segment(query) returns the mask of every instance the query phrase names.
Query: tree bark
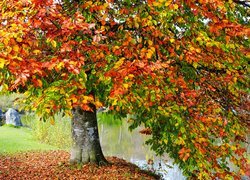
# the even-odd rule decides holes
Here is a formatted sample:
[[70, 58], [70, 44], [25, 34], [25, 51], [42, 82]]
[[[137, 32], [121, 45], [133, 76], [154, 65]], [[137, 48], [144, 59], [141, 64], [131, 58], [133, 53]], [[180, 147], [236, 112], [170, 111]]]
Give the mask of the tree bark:
[[97, 108], [93, 107], [92, 106], [93, 112], [83, 110], [79, 107], [72, 109], [73, 116], [72, 125], [72, 132], [73, 144], [71, 152], [70, 163], [75, 164], [75, 163], [79, 164], [80, 163], [84, 164], [89, 162], [98, 164], [99, 165], [104, 165], [108, 163], [103, 154], [101, 147], [99, 138], [97, 122], [96, 109]]

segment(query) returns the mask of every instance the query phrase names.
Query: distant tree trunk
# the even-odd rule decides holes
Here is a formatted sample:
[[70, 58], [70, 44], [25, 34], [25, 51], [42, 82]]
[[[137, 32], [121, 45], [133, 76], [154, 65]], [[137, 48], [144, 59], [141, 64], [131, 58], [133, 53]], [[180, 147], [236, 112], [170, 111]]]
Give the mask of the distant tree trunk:
[[79, 107], [73, 109], [72, 131], [73, 145], [72, 147], [70, 161], [72, 164], [77, 163], [81, 163], [85, 164], [86, 163], [91, 162], [95, 163], [99, 165], [104, 165], [108, 163], [103, 154], [100, 144], [97, 122], [96, 109], [97, 108], [93, 107], [93, 112], [83, 110]]

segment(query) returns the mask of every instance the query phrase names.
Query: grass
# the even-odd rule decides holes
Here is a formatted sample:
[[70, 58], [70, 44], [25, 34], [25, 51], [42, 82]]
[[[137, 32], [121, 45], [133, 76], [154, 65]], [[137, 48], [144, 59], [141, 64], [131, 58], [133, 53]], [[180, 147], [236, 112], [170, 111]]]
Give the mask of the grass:
[[33, 151], [51, 150], [55, 150], [59, 149], [55, 147], [50, 145], [41, 143], [36, 140], [34, 140], [31, 134], [31, 130], [27, 128], [21, 127], [22, 128], [17, 128], [5, 126], [1, 126], [0, 129], [0, 154], [12, 154], [20, 152]]

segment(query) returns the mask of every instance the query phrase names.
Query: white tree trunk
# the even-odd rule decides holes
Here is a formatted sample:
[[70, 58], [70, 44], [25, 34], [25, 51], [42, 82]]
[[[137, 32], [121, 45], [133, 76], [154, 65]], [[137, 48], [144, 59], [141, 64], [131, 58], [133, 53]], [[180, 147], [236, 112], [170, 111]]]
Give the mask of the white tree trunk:
[[73, 109], [72, 131], [73, 145], [71, 152], [70, 162], [74, 164], [75, 163], [82, 163], [84, 164], [90, 162], [100, 165], [108, 164], [103, 154], [100, 144], [97, 122], [96, 112], [96, 108], [94, 106], [93, 108], [93, 112], [83, 110], [79, 107]]

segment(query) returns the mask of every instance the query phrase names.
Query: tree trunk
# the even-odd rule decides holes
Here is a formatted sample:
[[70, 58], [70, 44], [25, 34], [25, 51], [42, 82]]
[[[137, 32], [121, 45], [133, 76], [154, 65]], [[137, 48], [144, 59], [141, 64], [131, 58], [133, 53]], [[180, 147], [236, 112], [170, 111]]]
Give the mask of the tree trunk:
[[86, 111], [83, 110], [79, 107], [73, 109], [72, 131], [73, 145], [71, 152], [70, 162], [73, 164], [76, 163], [82, 163], [84, 164], [90, 162], [95, 163], [99, 165], [104, 165], [108, 163], [103, 154], [100, 144], [97, 122], [96, 112], [96, 108], [94, 106], [93, 111], [94, 112]]

